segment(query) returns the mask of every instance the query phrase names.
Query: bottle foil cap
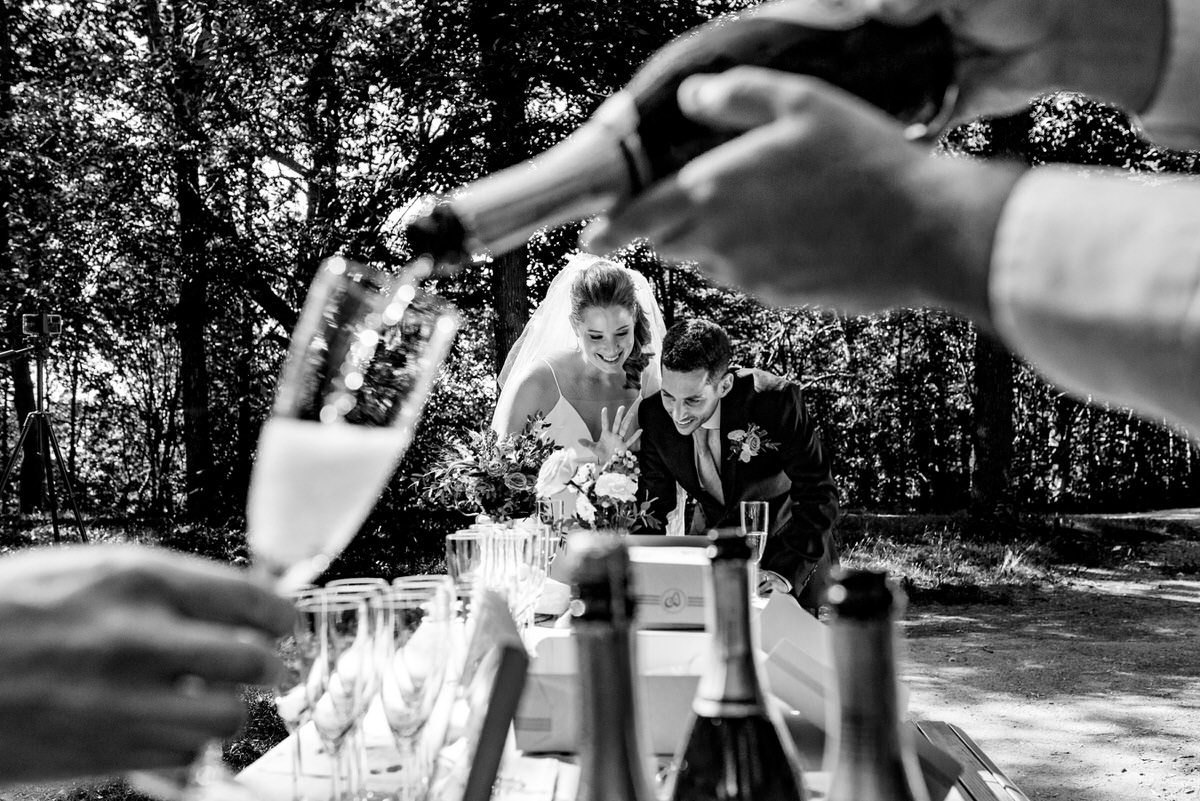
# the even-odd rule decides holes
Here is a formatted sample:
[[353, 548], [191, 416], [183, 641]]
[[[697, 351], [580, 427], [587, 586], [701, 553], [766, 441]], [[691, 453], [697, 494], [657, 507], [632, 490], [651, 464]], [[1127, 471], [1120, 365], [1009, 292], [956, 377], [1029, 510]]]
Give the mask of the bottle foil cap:
[[894, 587], [886, 572], [861, 569], [838, 568], [832, 571], [826, 599], [835, 617], [860, 620], [875, 619], [888, 616], [901, 605], [899, 590]]
[[572, 615], [579, 620], [627, 622], [633, 619], [635, 604], [632, 590], [631, 565], [628, 551], [623, 541], [614, 535], [589, 532], [577, 532], [568, 537], [563, 558], [567, 560], [567, 572], [571, 579], [573, 600], [571, 606]]

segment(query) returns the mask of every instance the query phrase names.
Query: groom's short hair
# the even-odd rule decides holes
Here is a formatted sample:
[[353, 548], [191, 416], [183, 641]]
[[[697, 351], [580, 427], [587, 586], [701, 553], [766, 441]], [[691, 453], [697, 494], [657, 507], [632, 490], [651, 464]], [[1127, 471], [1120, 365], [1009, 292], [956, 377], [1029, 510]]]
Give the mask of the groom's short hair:
[[666, 333], [663, 341], [662, 368], [676, 372], [691, 372], [698, 369], [705, 369], [709, 382], [718, 379], [728, 371], [732, 357], [732, 347], [728, 334], [721, 326], [710, 320], [702, 318], [694, 318], [676, 323]]

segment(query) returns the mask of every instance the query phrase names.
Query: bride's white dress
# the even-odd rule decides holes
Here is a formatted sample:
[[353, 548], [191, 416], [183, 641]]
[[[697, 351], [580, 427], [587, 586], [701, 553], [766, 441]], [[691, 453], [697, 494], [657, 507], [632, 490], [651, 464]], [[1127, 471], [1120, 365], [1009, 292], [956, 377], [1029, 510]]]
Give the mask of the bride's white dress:
[[579, 412], [563, 395], [553, 367], [548, 360], [543, 359], [549, 368], [559, 394], [558, 400], [543, 419], [548, 425], [547, 430], [558, 447], [578, 449], [580, 439], [591, 441], [592, 437], [589, 429]]
[[[558, 400], [543, 419], [548, 425], [547, 430], [556, 445], [565, 449], [580, 450], [579, 439], [591, 441], [592, 435], [581, 414], [563, 395], [553, 367], [548, 360], [544, 360], [550, 370], [559, 394]], [[666, 533], [678, 535], [685, 533], [682, 511], [683, 507], [681, 502], [667, 518]], [[564, 501], [564, 513], [569, 516], [574, 513], [576, 495], [567, 489], [556, 496]], [[682, 501], [683, 496], [677, 487], [677, 501]]]

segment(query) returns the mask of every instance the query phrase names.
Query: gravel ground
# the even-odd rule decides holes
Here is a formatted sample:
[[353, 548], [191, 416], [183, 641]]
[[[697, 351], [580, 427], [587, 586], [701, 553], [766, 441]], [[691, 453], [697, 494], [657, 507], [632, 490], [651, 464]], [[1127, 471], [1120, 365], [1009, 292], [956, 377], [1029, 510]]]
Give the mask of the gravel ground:
[[963, 728], [1032, 800], [1067, 799], [1082, 801], [1194, 801], [1200, 797], [1200, 582], [1194, 574], [1169, 576], [1142, 563], [1114, 570], [1080, 570], [1051, 587], [1025, 594], [1010, 605], [910, 606], [904, 625], [907, 644], [905, 675], [911, 687], [910, 709], [917, 719], [945, 720]]

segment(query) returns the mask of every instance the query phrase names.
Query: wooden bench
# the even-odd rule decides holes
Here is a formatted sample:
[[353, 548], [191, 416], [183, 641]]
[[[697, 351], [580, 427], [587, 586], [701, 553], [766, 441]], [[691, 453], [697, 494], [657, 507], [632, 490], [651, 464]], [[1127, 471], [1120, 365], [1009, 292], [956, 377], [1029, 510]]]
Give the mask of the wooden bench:
[[963, 769], [956, 786], [965, 801], [1029, 801], [1027, 797], [962, 729], [955, 725], [939, 721], [920, 721], [915, 724], [920, 732], [931, 742], [944, 750], [960, 762]]

